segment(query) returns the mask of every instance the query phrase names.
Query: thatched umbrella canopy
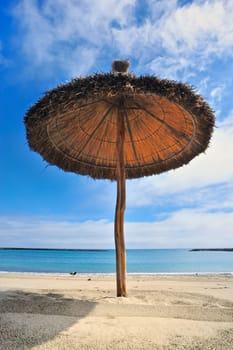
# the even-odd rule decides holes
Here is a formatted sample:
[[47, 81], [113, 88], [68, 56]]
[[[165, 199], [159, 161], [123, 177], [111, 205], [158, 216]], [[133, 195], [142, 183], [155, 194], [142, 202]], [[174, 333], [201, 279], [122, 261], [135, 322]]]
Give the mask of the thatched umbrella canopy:
[[82, 78], [78, 78], [47, 92], [26, 114], [25, 121], [28, 142], [31, 149], [41, 154], [44, 159], [52, 165], [56, 165], [66, 171], [89, 176], [96, 179], [104, 179], [117, 180], [117, 200], [115, 220], [115, 235], [117, 266], [117, 296], [126, 296], [125, 274], [126, 270], [124, 236], [125, 179], [137, 178], [159, 173], [180, 167], [202, 152], [207, 148], [212, 134], [214, 123], [214, 117], [213, 112], [203, 98], [187, 85], [173, 81], [163, 80], [153, 76], [143, 76], [137, 77], [127, 73], [129, 61], [114, 61], [112, 72], [108, 74], [98, 74]]

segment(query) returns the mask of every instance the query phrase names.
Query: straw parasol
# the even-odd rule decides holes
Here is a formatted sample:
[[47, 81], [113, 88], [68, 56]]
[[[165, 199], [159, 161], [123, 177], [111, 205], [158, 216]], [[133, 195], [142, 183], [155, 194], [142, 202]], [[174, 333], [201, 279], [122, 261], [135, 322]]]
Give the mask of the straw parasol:
[[143, 76], [137, 77], [128, 73], [129, 61], [113, 61], [111, 73], [103, 74], [97, 74], [73, 80], [69, 83], [61, 85], [49, 91], [34, 105], [26, 112], [25, 121], [28, 144], [32, 150], [40, 153], [47, 162], [69, 172], [90, 176], [95, 179], [117, 180], [117, 196], [115, 218], [115, 231], [117, 290], [117, 296], [127, 296], [126, 283], [126, 258], [124, 236], [125, 188], [125, 180], [161, 173], [184, 165], [207, 148], [211, 137], [214, 125], [214, 117], [213, 112], [204, 99], [188, 85], [167, 80], [162, 80], [154, 76]]

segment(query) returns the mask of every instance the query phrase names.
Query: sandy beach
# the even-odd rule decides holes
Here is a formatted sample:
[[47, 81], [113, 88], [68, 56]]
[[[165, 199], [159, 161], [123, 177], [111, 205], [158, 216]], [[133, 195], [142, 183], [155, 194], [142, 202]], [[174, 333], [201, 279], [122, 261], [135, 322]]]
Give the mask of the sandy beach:
[[39, 350], [52, 349], [56, 350], [75, 349], [128, 349], [160, 349], [229, 350], [233, 350], [233, 275], [192, 276], [170, 275], [128, 275], [128, 298], [115, 298], [115, 275], [75, 275], [12, 273], [0, 273], [0, 349], [5, 350], [32, 349]]

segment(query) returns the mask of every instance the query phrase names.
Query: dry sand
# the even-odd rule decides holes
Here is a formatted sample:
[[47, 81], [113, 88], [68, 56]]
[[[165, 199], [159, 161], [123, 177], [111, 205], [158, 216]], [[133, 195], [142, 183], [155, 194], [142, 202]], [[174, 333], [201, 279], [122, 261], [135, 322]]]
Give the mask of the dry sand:
[[141, 275], [128, 276], [129, 298], [115, 298], [115, 277], [107, 275], [78, 275], [74, 276], [53, 274], [49, 275], [39, 274], [0, 273], [0, 349], [5, 350], [31, 349], [40, 350], [94, 349], [109, 350], [167, 349], [220, 350], [233, 350], [233, 276], [229, 275], [213, 276], [163, 276]]

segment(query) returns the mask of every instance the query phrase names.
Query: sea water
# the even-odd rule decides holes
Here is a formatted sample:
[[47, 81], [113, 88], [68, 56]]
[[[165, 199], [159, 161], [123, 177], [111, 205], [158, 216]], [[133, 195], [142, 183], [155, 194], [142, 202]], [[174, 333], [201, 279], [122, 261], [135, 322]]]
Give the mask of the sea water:
[[[0, 271], [19, 272], [54, 273], [67, 273], [75, 271], [78, 273], [103, 273], [107, 274], [115, 272], [115, 250], [51, 250], [47, 249], [43, 250], [23, 250], [5, 249], [0, 251]], [[189, 273], [193, 274], [198, 273], [233, 273], [233, 252], [199, 251], [194, 253], [188, 249], [141, 249], [133, 250], [127, 250], [127, 273], [151, 273], [153, 274], [160, 273], [164, 274], [169, 273]]]

